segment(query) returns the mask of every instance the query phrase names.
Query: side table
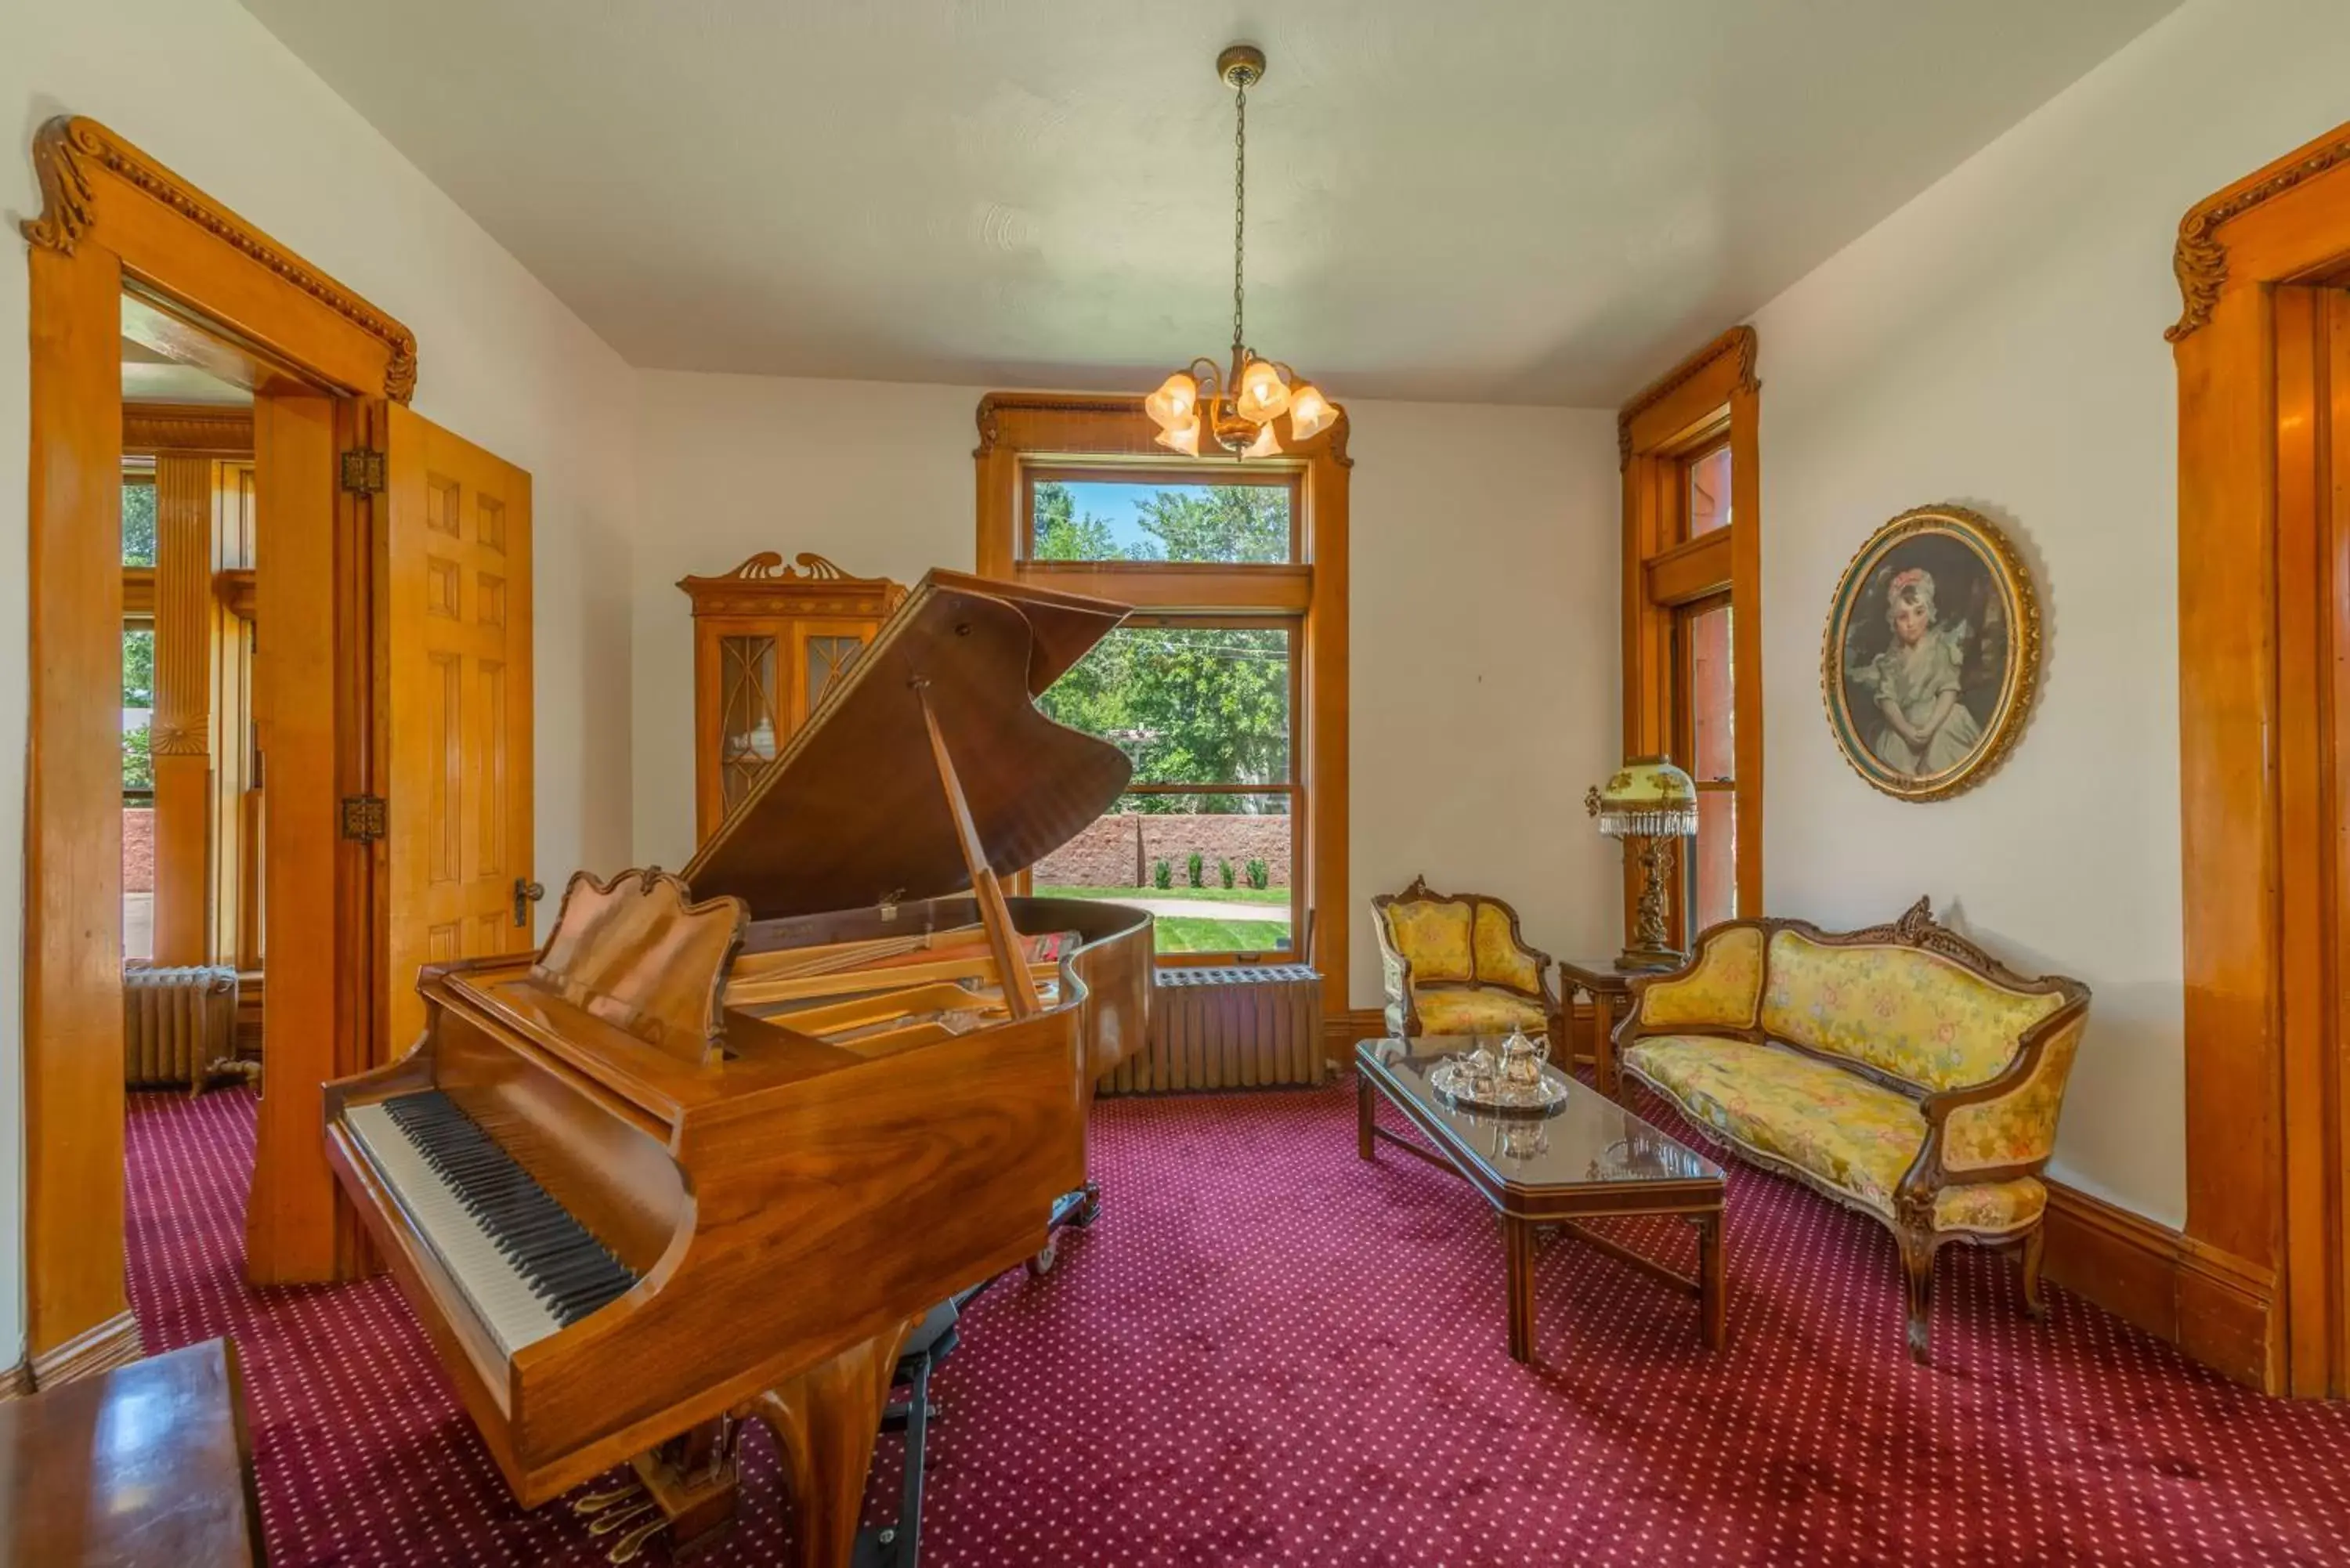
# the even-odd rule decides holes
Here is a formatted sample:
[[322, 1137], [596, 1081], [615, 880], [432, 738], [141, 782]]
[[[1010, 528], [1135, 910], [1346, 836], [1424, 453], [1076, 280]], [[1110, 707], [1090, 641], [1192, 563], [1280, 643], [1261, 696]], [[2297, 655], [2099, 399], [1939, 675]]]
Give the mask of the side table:
[[1629, 1010], [1629, 981], [1647, 974], [1669, 971], [1618, 971], [1612, 958], [1593, 959], [1562, 959], [1555, 961], [1561, 978], [1562, 1035], [1569, 1033], [1575, 1000], [1578, 992], [1590, 996], [1592, 1008], [1588, 1046], [1598, 1090], [1613, 1099], [1620, 1091], [1612, 1033], [1617, 1019]]

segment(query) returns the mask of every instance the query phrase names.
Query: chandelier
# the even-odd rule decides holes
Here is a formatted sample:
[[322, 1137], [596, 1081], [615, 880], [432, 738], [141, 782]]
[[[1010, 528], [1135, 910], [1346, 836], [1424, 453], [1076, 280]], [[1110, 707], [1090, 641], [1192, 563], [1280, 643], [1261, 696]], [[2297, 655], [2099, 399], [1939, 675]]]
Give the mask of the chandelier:
[[1243, 275], [1246, 167], [1245, 105], [1248, 88], [1263, 77], [1266, 62], [1263, 51], [1250, 45], [1232, 45], [1220, 55], [1216, 66], [1221, 79], [1235, 92], [1235, 204], [1232, 333], [1230, 370], [1222, 373], [1213, 360], [1202, 356], [1170, 377], [1144, 400], [1145, 410], [1159, 428], [1157, 444], [1192, 457], [1200, 454], [1202, 434], [1240, 458], [1273, 456], [1284, 451], [1274, 422], [1286, 415], [1292, 442], [1308, 439], [1334, 423], [1337, 410], [1318, 389], [1297, 376], [1286, 364], [1263, 358], [1246, 345], [1243, 326]]

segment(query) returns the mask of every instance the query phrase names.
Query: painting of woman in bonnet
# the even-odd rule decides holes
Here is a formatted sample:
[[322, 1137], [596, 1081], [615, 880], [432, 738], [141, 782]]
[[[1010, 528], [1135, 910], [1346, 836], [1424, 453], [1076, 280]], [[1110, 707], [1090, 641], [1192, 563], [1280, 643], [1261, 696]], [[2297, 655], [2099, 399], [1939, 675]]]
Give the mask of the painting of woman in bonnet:
[[2035, 685], [2039, 617], [2028, 580], [2006, 542], [1988, 521], [1962, 509], [1947, 506], [1904, 514], [1879, 529], [1847, 568], [1829, 623], [1823, 682], [1838, 742], [1857, 773], [1880, 790], [1908, 799], [1936, 799], [1977, 782], [2012, 744]]

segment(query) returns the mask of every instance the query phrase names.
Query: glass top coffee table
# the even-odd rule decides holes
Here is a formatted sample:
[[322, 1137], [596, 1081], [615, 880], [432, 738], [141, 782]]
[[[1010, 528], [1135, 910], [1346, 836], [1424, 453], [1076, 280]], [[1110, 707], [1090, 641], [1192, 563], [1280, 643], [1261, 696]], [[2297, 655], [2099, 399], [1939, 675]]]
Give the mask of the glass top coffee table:
[[[1508, 1285], [1510, 1353], [1521, 1363], [1534, 1359], [1533, 1258], [1536, 1228], [1554, 1224], [1607, 1253], [1699, 1297], [1701, 1342], [1710, 1349], [1721, 1349], [1726, 1334], [1722, 1169], [1597, 1092], [1570, 1078], [1565, 1100], [1547, 1113], [1504, 1112], [1456, 1104], [1432, 1088], [1428, 1076], [1441, 1062], [1475, 1047], [1472, 1036], [1360, 1041], [1356, 1049], [1358, 1085], [1358, 1155], [1370, 1161], [1380, 1141], [1461, 1176], [1491, 1203], [1502, 1219]], [[1581, 1224], [1589, 1218], [1640, 1214], [1681, 1214], [1698, 1230], [1699, 1264], [1696, 1279], [1683, 1277]], [[1426, 1139], [1429, 1147], [1378, 1125], [1375, 1107], [1382, 1096]]]

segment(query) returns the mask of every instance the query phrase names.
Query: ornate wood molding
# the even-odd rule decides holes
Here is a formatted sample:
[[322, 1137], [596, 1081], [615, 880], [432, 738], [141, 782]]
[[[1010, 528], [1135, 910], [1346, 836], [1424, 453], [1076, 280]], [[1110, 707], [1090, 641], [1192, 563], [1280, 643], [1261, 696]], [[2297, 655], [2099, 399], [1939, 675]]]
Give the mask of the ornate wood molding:
[[[1142, 399], [1139, 395], [993, 391], [983, 395], [974, 412], [979, 442], [972, 453], [975, 459], [988, 456], [1003, 439], [1002, 415], [1009, 411], [1054, 415], [1141, 416]], [[1332, 404], [1337, 418], [1325, 432], [1284, 455], [1309, 456], [1316, 445], [1326, 441], [1329, 453], [1342, 468], [1353, 466], [1347, 449], [1351, 425], [1344, 404]]]
[[247, 456], [254, 452], [253, 418], [250, 407], [195, 404], [124, 404], [122, 444], [125, 452], [177, 452], [212, 456]]
[[2350, 161], [2350, 136], [2338, 129], [2197, 204], [2183, 216], [2174, 248], [2173, 269], [2183, 301], [2179, 319], [2165, 330], [2165, 339], [2176, 345], [2209, 323], [2228, 276], [2227, 252], [2217, 233], [2221, 226], [2282, 194]]
[[1618, 429], [1619, 465], [1627, 464], [1633, 450], [1633, 426], [1638, 417], [1727, 354], [1736, 353], [1738, 362], [1735, 389], [1750, 393], [1759, 390], [1761, 383], [1755, 373], [1758, 340], [1753, 327], [1742, 324], [1728, 329], [1643, 389], [1619, 410]]
[[385, 344], [390, 350], [382, 395], [404, 404], [413, 393], [417, 371], [417, 347], [413, 332], [286, 251], [209, 196], [121, 140], [101, 123], [82, 117], [59, 117], [47, 122], [36, 136], [32, 152], [44, 202], [42, 213], [20, 225], [29, 244], [69, 255], [100, 220], [99, 174], [112, 177], [125, 190], [151, 200], [228, 245]]

